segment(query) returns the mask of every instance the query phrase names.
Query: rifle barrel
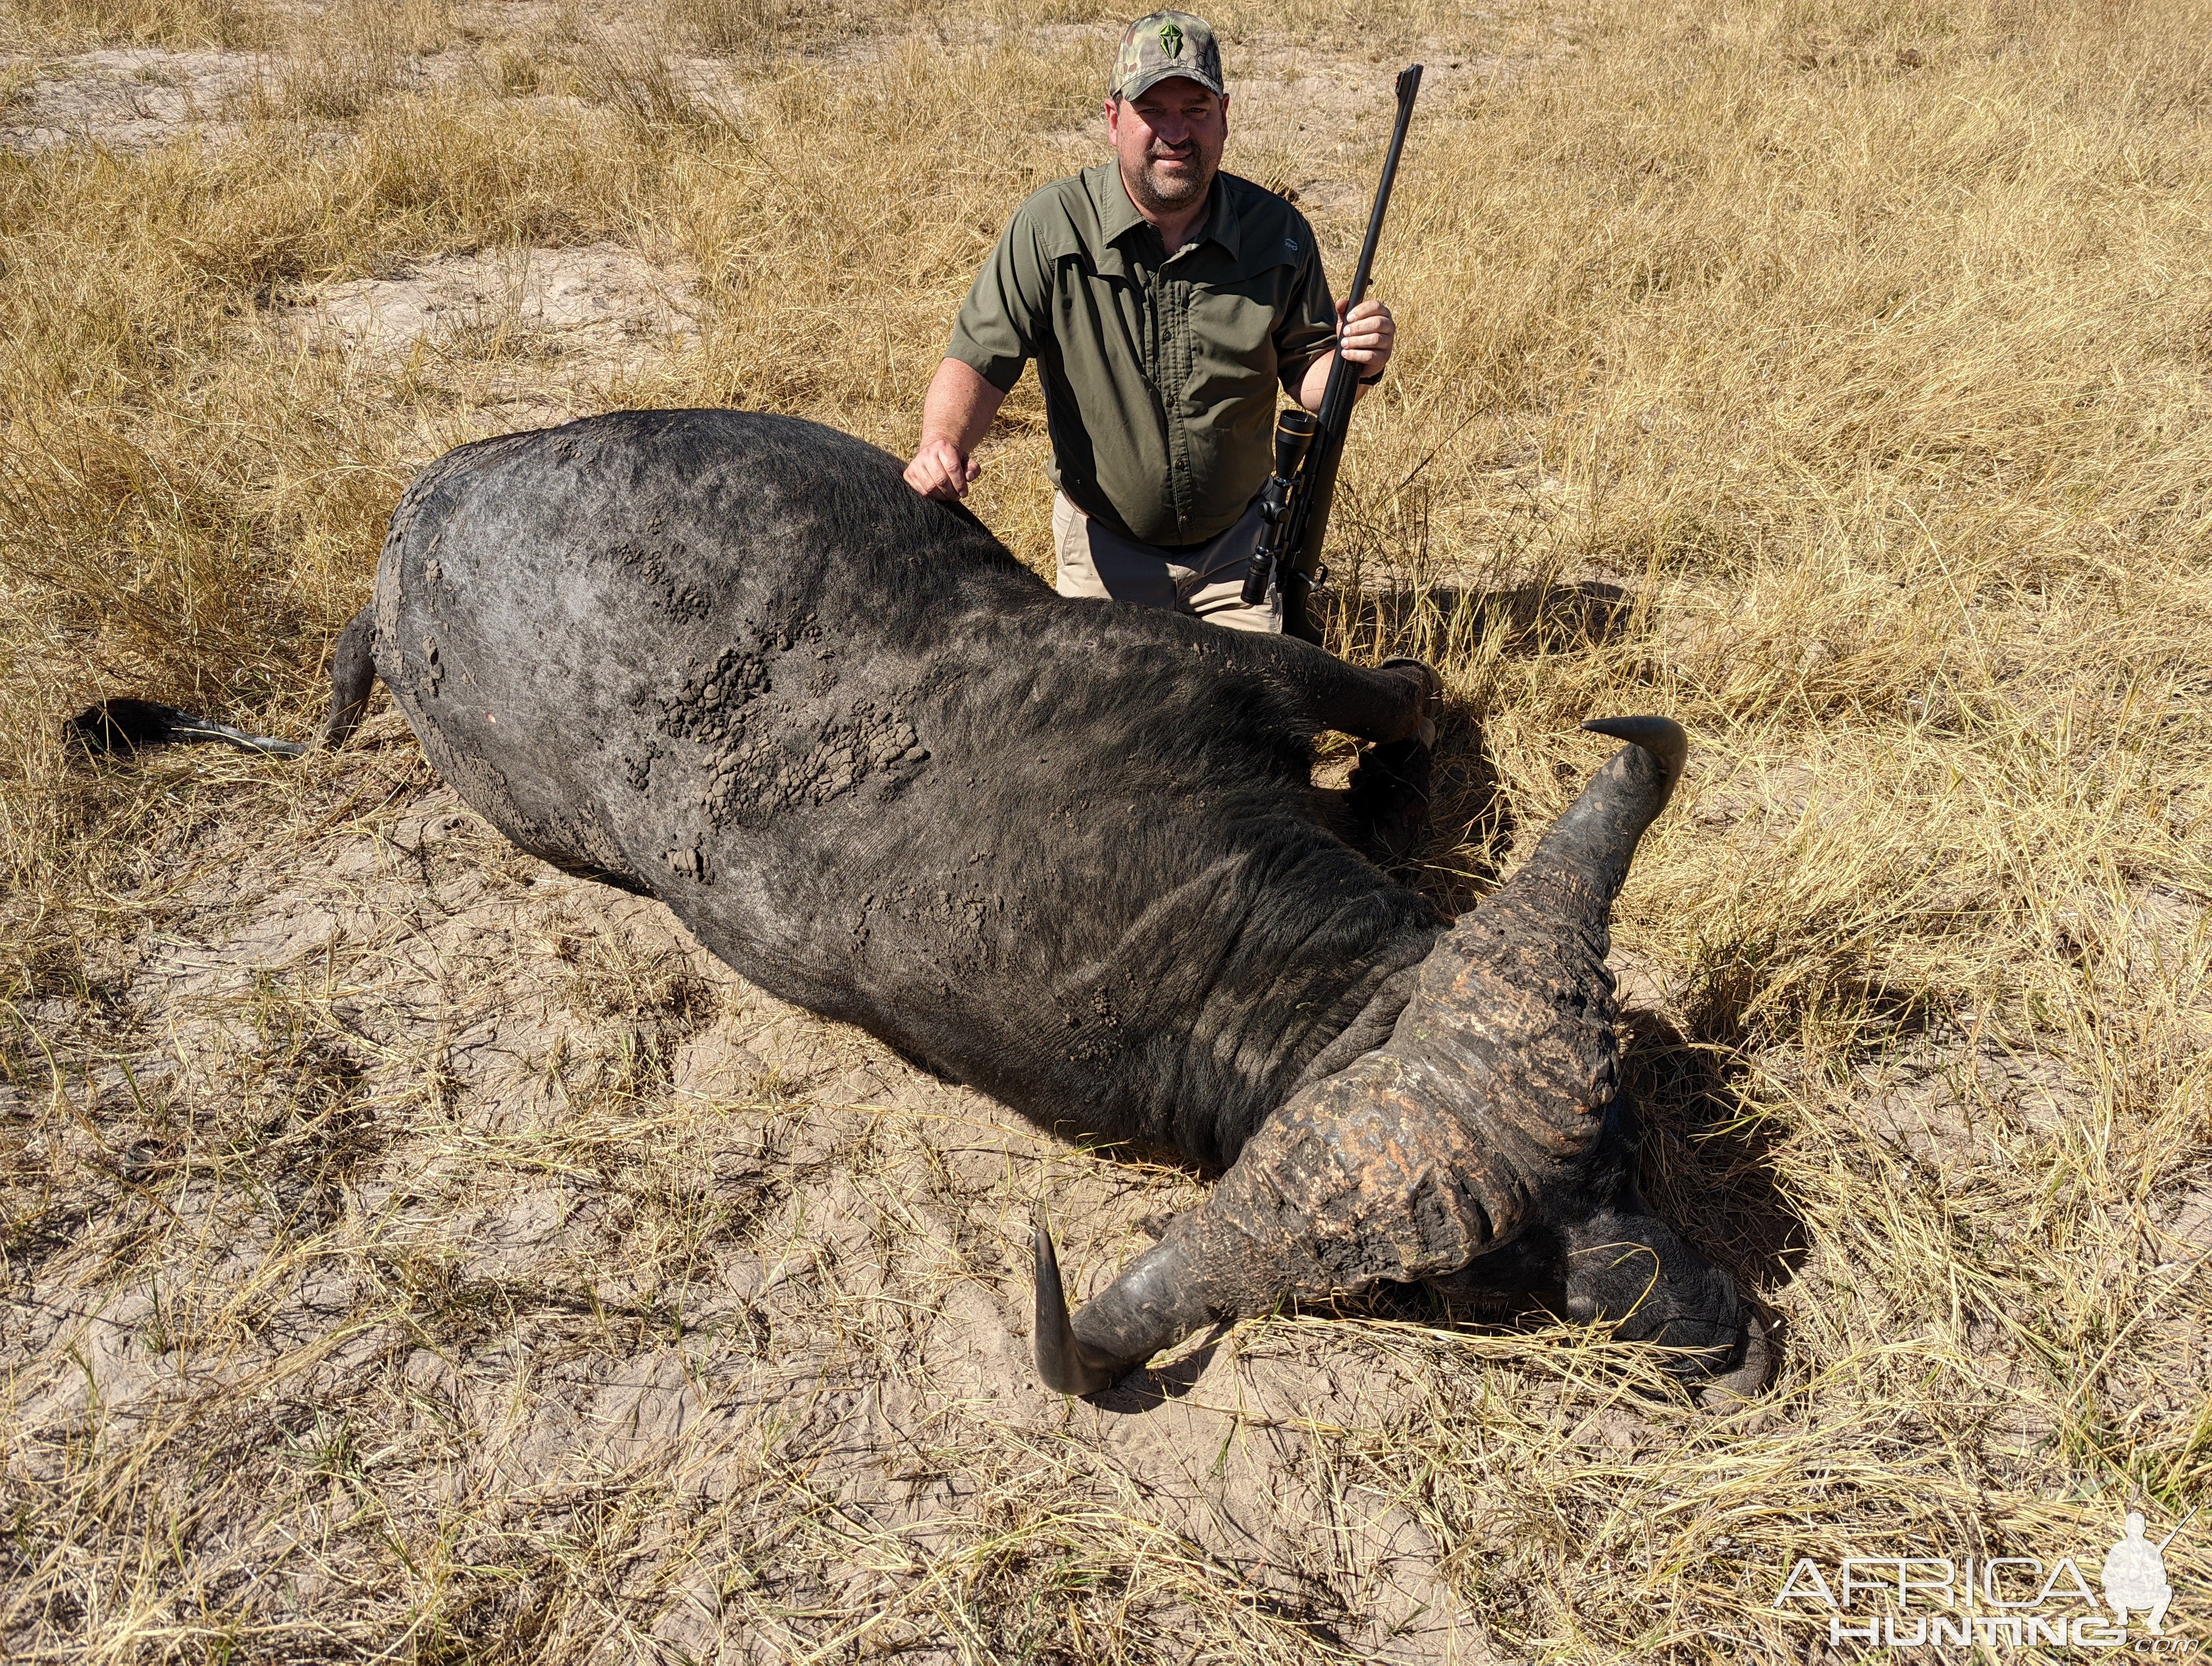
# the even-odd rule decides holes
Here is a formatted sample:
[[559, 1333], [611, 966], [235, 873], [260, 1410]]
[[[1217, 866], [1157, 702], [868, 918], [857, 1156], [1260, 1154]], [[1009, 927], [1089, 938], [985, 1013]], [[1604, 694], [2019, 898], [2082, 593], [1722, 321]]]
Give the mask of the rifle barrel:
[[[1318, 571], [1338, 470], [1358, 381], [1358, 368], [1339, 355], [1332, 365], [1318, 416], [1317, 432], [1291, 511], [1282, 559], [1286, 604], [1290, 602], [1291, 574], [1297, 574], [1299, 623], [1303, 624], [1303, 593]], [[1422, 65], [1414, 64], [1397, 76], [1395, 85], [1397, 105], [1395, 122], [1363, 244], [1346, 297], [1346, 313], [1364, 298], [1422, 75]], [[1319, 634], [1310, 628], [1298, 633], [1317, 641]], [[1286, 613], [1286, 629], [1294, 628]]]

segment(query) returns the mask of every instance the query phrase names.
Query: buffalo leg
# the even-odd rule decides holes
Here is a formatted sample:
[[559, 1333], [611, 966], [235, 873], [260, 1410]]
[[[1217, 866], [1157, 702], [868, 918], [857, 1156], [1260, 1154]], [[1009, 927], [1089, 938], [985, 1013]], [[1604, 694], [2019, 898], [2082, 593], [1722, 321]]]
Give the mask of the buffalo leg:
[[1384, 743], [1431, 737], [1441, 701], [1442, 681], [1431, 667], [1413, 660], [1394, 660], [1379, 667], [1358, 666], [1306, 644], [1285, 638], [1255, 636], [1245, 639], [1268, 660], [1268, 671], [1294, 690], [1309, 719], [1319, 728], [1337, 730], [1371, 742]]
[[1326, 655], [1335, 670], [1316, 676], [1309, 703], [1317, 722], [1376, 742], [1362, 751], [1349, 783], [1348, 807], [1353, 821], [1353, 843], [1386, 866], [1410, 856], [1428, 826], [1431, 800], [1433, 745], [1442, 684], [1434, 670], [1417, 660], [1396, 658], [1374, 669], [1355, 666]]
[[1432, 762], [1430, 745], [1418, 735], [1400, 740], [1377, 744], [1364, 750], [1350, 779], [1348, 806], [1354, 826], [1354, 843], [1384, 866], [1408, 858], [1428, 825], [1431, 796]]

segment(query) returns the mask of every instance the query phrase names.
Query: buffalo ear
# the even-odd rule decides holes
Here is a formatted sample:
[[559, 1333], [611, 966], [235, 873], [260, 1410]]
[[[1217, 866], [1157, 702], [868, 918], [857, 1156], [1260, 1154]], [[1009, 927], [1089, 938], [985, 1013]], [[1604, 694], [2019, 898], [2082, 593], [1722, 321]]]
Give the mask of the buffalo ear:
[[1578, 1322], [1607, 1322], [1622, 1339], [1650, 1342], [1670, 1351], [1669, 1368], [1688, 1385], [1741, 1398], [1762, 1389], [1772, 1368], [1772, 1351], [1762, 1324], [1729, 1277], [1648, 1210], [1632, 1189], [1617, 1207], [1601, 1209], [1565, 1229], [1566, 1314]]

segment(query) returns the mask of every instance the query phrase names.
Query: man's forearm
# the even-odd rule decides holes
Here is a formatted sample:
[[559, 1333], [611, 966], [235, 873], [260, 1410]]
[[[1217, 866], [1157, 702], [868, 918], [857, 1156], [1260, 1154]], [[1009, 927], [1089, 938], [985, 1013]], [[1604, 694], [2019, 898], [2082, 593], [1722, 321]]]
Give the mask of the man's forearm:
[[1006, 395], [965, 362], [949, 356], [942, 361], [926, 394], [921, 437], [923, 447], [939, 440], [949, 441], [964, 456], [972, 452], [988, 431]]
[[1298, 400], [1307, 410], [1318, 412], [1324, 400], [1327, 385], [1339, 355], [1346, 357], [1358, 380], [1353, 393], [1354, 402], [1364, 397], [1367, 387], [1381, 377], [1390, 359], [1395, 344], [1395, 321], [1385, 305], [1370, 298], [1346, 309], [1340, 303], [1339, 337], [1336, 345], [1310, 365], [1300, 384]]
[[[1307, 410], [1317, 413], [1322, 404], [1328, 378], [1337, 356], [1333, 350], [1320, 356], [1309, 368], [1301, 382], [1298, 395], [1299, 403]], [[1368, 391], [1367, 384], [1356, 384], [1353, 395], [1355, 403], [1364, 398]], [[1354, 369], [1363, 374], [1369, 374], [1367, 367], [1354, 365]]]
[[1005, 397], [1002, 392], [965, 362], [949, 356], [942, 361], [926, 394], [921, 441], [904, 473], [908, 484], [928, 497], [950, 500], [963, 497], [981, 471], [971, 453], [990, 426]]

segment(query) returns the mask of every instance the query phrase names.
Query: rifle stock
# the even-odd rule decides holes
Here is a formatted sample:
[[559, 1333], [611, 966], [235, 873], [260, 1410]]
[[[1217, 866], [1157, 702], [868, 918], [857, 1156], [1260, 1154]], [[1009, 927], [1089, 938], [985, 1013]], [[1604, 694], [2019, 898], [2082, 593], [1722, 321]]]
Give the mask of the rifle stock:
[[[1357, 398], [1358, 368], [1339, 356], [1332, 366], [1318, 416], [1317, 430], [1302, 470], [1285, 528], [1279, 581], [1283, 596], [1285, 631], [1319, 645], [1322, 634], [1307, 614], [1306, 600], [1320, 573], [1328, 520], [1352, 410]], [[1395, 84], [1397, 105], [1395, 126], [1358, 263], [1346, 296], [1346, 312], [1364, 297], [1423, 70], [1417, 63], [1399, 74]]]

